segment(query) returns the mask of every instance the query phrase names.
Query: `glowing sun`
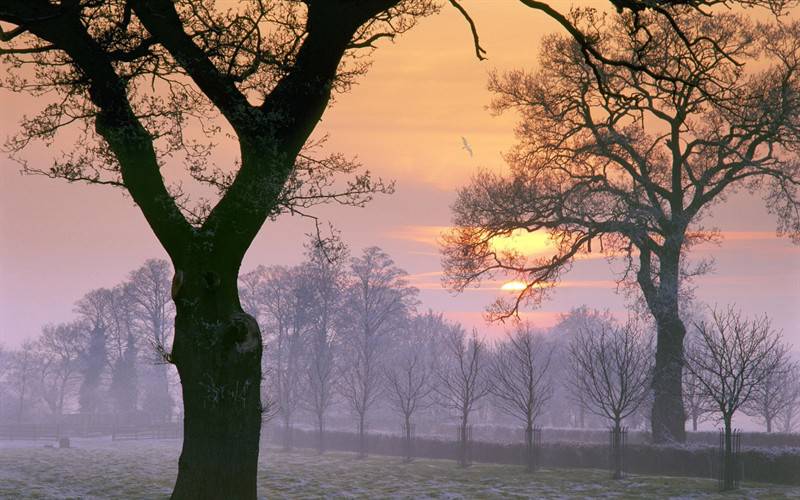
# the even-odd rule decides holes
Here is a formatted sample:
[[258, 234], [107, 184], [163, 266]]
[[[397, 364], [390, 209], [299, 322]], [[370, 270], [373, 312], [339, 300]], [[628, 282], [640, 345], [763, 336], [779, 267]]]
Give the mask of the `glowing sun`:
[[527, 284], [521, 281], [515, 280], [514, 281], [510, 281], [506, 283], [501, 286], [501, 290], [508, 291], [519, 291], [524, 290], [527, 286]]

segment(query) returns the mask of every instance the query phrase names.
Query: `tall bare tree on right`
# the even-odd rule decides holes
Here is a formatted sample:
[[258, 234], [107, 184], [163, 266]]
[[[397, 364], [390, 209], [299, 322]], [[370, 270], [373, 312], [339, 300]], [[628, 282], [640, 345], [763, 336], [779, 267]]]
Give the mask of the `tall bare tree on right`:
[[[573, 10], [570, 22], [588, 36], [580, 43], [573, 38], [554, 35], [544, 40], [536, 74], [517, 71], [491, 77], [490, 88], [495, 92], [494, 111], [517, 110], [521, 116], [517, 145], [507, 156], [511, 174], [481, 173], [460, 193], [453, 207], [455, 229], [445, 237], [443, 261], [449, 285], [458, 291], [500, 273], [528, 284], [513, 300], [499, 300], [490, 310], [496, 318], [514, 315], [524, 303], [538, 304], [580, 255], [594, 250], [627, 263], [620, 279], [643, 298], [658, 327], [651, 421], [655, 441], [685, 440], [682, 394], [682, 352], [686, 330], [680, 316], [679, 298], [689, 278], [708, 269], [703, 261], [691, 266], [684, 257], [694, 244], [720, 237], [700, 224], [705, 216], [728, 195], [742, 189], [758, 190], [778, 220], [778, 231], [800, 242], [800, 159], [800, 24], [753, 25], [744, 17], [728, 13], [705, 16], [692, 9], [675, 8], [669, 18], [646, 11], [605, 16], [591, 10]], [[535, 230], [550, 234], [553, 250], [546, 255], [521, 253], [495, 244], [497, 238]], [[596, 55], [586, 51], [587, 39]]]

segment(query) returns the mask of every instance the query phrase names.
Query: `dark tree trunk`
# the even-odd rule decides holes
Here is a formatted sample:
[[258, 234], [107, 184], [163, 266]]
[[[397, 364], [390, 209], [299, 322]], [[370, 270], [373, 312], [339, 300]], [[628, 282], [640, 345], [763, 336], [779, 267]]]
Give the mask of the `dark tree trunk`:
[[17, 423], [21, 425], [22, 421], [24, 410], [24, 405], [25, 389], [24, 382], [20, 391], [20, 395], [18, 404], [17, 419]]
[[766, 430], [767, 433], [771, 433], [772, 431], [772, 417], [768, 416], [765, 418]]
[[640, 265], [637, 274], [637, 279], [649, 309], [655, 320], [657, 329], [656, 357], [652, 383], [653, 395], [653, 404], [651, 412], [651, 429], [654, 443], [685, 442], [686, 437], [685, 426], [686, 418], [682, 393], [683, 343], [686, 331], [679, 314], [680, 266], [680, 252], [683, 242], [685, 228], [670, 227], [665, 230], [669, 233], [658, 256], [657, 285], [653, 278], [652, 253], [647, 247], [640, 247]]
[[613, 470], [612, 479], [622, 479], [623, 475], [623, 455], [624, 451], [623, 448], [621, 423], [619, 420], [615, 420], [613, 430], [612, 428], [611, 447], [611, 459], [613, 462], [612, 466]]
[[723, 474], [723, 491], [728, 491], [734, 489], [735, 479], [735, 474], [736, 474], [732, 448], [732, 437], [731, 418], [726, 416], [724, 419], [724, 441]]
[[532, 420], [528, 420], [526, 424], [525, 432], [526, 448], [526, 471], [530, 473], [534, 472], [536, 467], [536, 461], [534, 445], [534, 429]]
[[411, 462], [413, 453], [413, 446], [411, 424], [411, 414], [404, 414], [405, 453], [405, 462]]
[[365, 416], [364, 412], [359, 414], [358, 433], [359, 431], [359, 458], [365, 458], [367, 455], [366, 437], [365, 426]]
[[462, 467], [466, 467], [470, 465], [469, 434], [468, 423], [469, 417], [466, 413], [462, 416], [460, 430], [460, 453], [459, 462]]
[[698, 424], [698, 416], [695, 414], [693, 414], [692, 417], [692, 428], [693, 432], [697, 432]]
[[651, 418], [651, 425], [654, 443], [680, 442], [685, 442], [686, 438], [685, 425], [685, 413], [682, 396], [683, 342], [685, 335], [685, 328], [678, 315], [677, 306], [672, 314], [665, 317], [657, 318], [657, 337], [656, 360], [652, 384], [654, 396]]
[[317, 450], [319, 454], [323, 454], [325, 450], [324, 443], [324, 414], [320, 412], [317, 415], [317, 423], [318, 439]]
[[283, 432], [284, 436], [283, 449], [285, 451], [290, 451], [292, 448], [292, 431], [291, 418], [290, 414], [286, 413], [285, 412], [283, 420]]
[[173, 284], [173, 294], [176, 304], [175, 338], [172, 357], [181, 378], [184, 407], [184, 436], [177, 480], [172, 495], [172, 499], [256, 499], [256, 483], [262, 411], [260, 397], [262, 345], [259, 327], [255, 320], [241, 310], [236, 285], [237, 271], [221, 274], [215, 271], [189, 271], [177, 269]]

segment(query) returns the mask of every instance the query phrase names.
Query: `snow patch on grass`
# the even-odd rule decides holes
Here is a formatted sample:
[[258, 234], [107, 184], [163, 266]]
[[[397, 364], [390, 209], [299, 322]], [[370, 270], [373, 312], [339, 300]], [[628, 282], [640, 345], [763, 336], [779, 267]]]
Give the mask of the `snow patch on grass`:
[[[449, 499], [494, 498], [547, 498], [551, 499], [594, 498], [800, 498], [800, 488], [765, 485], [748, 485], [733, 494], [723, 495], [716, 492], [717, 481], [703, 479], [648, 476], [631, 476], [619, 481], [612, 480], [606, 471], [578, 469], [545, 469], [529, 475], [517, 466], [480, 464], [465, 468], [444, 460], [419, 460], [406, 464], [396, 457], [370, 457], [362, 460], [348, 453], [329, 453], [321, 456], [309, 451], [284, 452], [269, 448], [263, 450], [258, 476], [259, 492], [263, 498], [440, 498]], [[175, 478], [180, 447], [179, 440], [159, 440], [114, 442], [107, 438], [73, 439], [71, 449], [44, 448], [45, 442], [2, 442], [0, 456], [0, 498], [168, 498]]]

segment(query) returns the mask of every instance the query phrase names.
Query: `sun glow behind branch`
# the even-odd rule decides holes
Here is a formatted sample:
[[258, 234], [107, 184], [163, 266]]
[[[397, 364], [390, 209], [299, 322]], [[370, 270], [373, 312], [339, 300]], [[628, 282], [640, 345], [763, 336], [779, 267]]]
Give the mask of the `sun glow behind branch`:
[[547, 233], [542, 231], [529, 232], [524, 230], [515, 230], [508, 236], [499, 236], [491, 239], [490, 244], [492, 250], [499, 253], [506, 252], [512, 252], [524, 255], [539, 255], [552, 254], [556, 251], [556, 247], [555, 243]]
[[510, 281], [503, 284], [500, 289], [504, 291], [514, 291], [516, 292], [524, 290], [528, 286], [524, 282], [516, 280]]

